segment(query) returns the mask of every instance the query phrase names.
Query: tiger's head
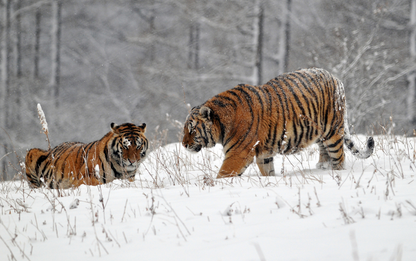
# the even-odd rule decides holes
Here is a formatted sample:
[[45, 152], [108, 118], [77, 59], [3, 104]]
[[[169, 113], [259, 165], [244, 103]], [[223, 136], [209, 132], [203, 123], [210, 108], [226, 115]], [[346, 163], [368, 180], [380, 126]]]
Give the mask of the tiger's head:
[[209, 107], [205, 106], [198, 106], [193, 108], [187, 117], [184, 126], [184, 134], [182, 144], [185, 148], [192, 152], [199, 152], [203, 147], [210, 148], [215, 146], [217, 138], [216, 132], [214, 128], [213, 119], [213, 111]]
[[130, 123], [126, 123], [121, 125], [117, 125], [111, 122], [111, 127], [114, 137], [109, 145], [111, 146], [111, 156], [114, 161], [120, 166], [123, 171], [124, 175], [128, 175], [127, 179], [128, 178], [134, 178], [135, 172], [145, 157], [148, 149], [148, 141], [144, 134], [146, 129], [146, 124], [144, 123], [138, 126]]

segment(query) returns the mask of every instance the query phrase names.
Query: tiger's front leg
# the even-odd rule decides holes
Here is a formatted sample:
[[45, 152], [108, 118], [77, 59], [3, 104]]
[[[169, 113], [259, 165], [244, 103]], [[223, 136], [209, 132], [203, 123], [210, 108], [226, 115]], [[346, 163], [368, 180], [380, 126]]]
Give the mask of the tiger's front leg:
[[317, 143], [319, 147], [319, 160], [316, 166], [319, 169], [330, 169], [331, 167], [331, 159], [328, 153], [328, 151], [326, 147], [324, 145], [322, 141], [318, 141]]
[[265, 176], [275, 176], [275, 172], [274, 168], [273, 157], [268, 157], [270, 158], [256, 158], [256, 162], [262, 175]]
[[217, 176], [217, 178], [223, 178], [239, 176], [243, 174], [243, 173], [247, 168], [253, 161], [254, 160], [254, 156], [248, 155], [247, 157], [243, 157], [239, 154], [229, 155], [231, 153], [227, 153], [229, 154], [225, 155], [225, 160], [224, 160], [219, 172]]

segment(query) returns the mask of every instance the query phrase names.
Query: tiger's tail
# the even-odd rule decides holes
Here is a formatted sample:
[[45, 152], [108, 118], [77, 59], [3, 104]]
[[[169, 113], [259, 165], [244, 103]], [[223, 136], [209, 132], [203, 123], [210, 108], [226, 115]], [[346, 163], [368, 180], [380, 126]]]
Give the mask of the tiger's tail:
[[352, 153], [356, 157], [361, 159], [365, 159], [369, 158], [372, 154], [374, 150], [374, 146], [375, 146], [373, 137], [371, 137], [371, 136], [367, 138], [366, 146], [364, 150], [359, 150], [361, 149], [357, 148], [353, 141], [349, 131], [347, 119], [347, 110], [345, 107], [344, 112], [344, 142], [347, 147]]

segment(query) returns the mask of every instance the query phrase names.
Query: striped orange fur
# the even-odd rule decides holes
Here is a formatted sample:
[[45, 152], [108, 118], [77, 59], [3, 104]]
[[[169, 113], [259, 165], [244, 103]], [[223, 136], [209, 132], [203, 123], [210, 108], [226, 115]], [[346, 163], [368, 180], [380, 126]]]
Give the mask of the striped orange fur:
[[372, 137], [368, 137], [366, 149], [362, 151], [356, 148], [350, 136], [347, 123], [345, 94], [342, 82], [325, 70], [313, 68], [299, 70], [281, 75], [260, 86], [254, 86], [242, 84], [216, 95], [201, 105], [193, 108], [187, 118], [184, 127], [183, 146], [192, 152], [198, 152], [204, 147], [212, 147], [217, 143], [222, 144], [225, 157], [217, 178], [239, 176], [255, 159], [261, 173], [265, 176], [274, 175], [273, 155], [278, 154], [292, 154], [317, 142], [320, 149], [320, 156], [317, 167], [322, 168], [331, 167], [335, 169], [343, 169], [345, 160], [344, 143], [358, 158], [367, 158], [373, 153], [374, 143]]
[[51, 188], [64, 188], [77, 187], [83, 184], [88, 185], [96, 185], [108, 183], [116, 179], [127, 179], [134, 182], [136, 172], [139, 165], [145, 157], [148, 149], [148, 141], [144, 134], [146, 129], [146, 123], [139, 126], [129, 123], [118, 125], [111, 123], [111, 130], [100, 140], [87, 144], [76, 142], [66, 142], [48, 151], [35, 148], [28, 151], [25, 161], [26, 167], [26, 176], [30, 186], [34, 188], [40, 187], [44, 184]]

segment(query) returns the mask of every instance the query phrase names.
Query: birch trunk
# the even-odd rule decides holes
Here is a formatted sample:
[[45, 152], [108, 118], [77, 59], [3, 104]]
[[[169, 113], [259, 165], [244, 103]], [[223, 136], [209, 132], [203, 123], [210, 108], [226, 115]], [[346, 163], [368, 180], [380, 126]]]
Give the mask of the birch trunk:
[[51, 41], [51, 57], [52, 61], [51, 62], [52, 68], [51, 75], [50, 86], [52, 93], [52, 95], [55, 100], [55, 105], [57, 108], [59, 104], [58, 100], [59, 96], [60, 74], [60, 51], [61, 19], [61, 6], [62, 4], [60, 0], [54, 0], [52, 3], [52, 18]]
[[39, 61], [40, 39], [41, 29], [40, 25], [41, 21], [41, 9], [39, 8], [37, 8], [35, 16], [35, 33], [34, 52], [34, 63], [33, 78], [36, 79], [39, 77]]
[[15, 0], [15, 12], [17, 12], [15, 19], [15, 31], [16, 29], [15, 36], [15, 72], [17, 80], [17, 84], [14, 84], [13, 87], [15, 94], [15, 105], [12, 110], [14, 117], [12, 117], [16, 123], [20, 122], [21, 118], [21, 96], [22, 74], [22, 39], [21, 35], [22, 27], [21, 18], [21, 14], [19, 11], [21, 7], [22, 0]]
[[198, 22], [191, 22], [190, 27], [189, 43], [188, 64], [188, 68], [191, 69], [199, 69], [199, 38], [200, 26]]
[[[8, 128], [9, 106], [8, 102], [9, 88], [9, 70], [10, 58], [9, 54], [10, 30], [10, 16], [11, 0], [3, 0], [3, 4], [2, 17], [1, 21], [3, 26], [1, 41], [1, 64], [0, 68], [1, 72], [0, 91], [0, 126], [4, 129]], [[3, 177], [5, 177], [5, 172], [7, 163], [3, 156], [5, 156], [7, 152], [7, 146], [6, 142], [7, 140], [6, 133], [2, 130], [0, 130], [0, 155]]]
[[[408, 88], [409, 92], [407, 98], [407, 117], [409, 121], [413, 123], [416, 122], [415, 107], [416, 84], [416, 72], [413, 72], [408, 75]], [[410, 48], [410, 53], [411, 59], [414, 63], [416, 59], [416, 0], [411, 0], [410, 21], [410, 44], [409, 42]]]
[[1, 108], [3, 121], [2, 122], [2, 126], [3, 128], [7, 127], [8, 123], [9, 110], [8, 105], [8, 100], [10, 80], [9, 78], [10, 68], [10, 54], [9, 50], [10, 38], [10, 18], [11, 0], [3, 0], [2, 21], [3, 27], [1, 43], [1, 84], [0, 82], [1, 88], [1, 93], [0, 93], [2, 101]]
[[283, 10], [282, 18], [283, 16], [280, 27], [280, 31], [279, 36], [280, 34], [279, 48], [277, 57], [278, 67], [278, 73], [281, 74], [288, 71], [289, 52], [290, 48], [290, 22], [291, 4], [291, 0], [285, 0], [283, 3], [282, 12]]
[[253, 42], [254, 40], [253, 46], [255, 54], [253, 73], [253, 85], [258, 85], [262, 84], [262, 59], [263, 37], [263, 28], [264, 18], [263, 1], [259, 0], [255, 4], [255, 15], [253, 30]]
[[[16, 72], [16, 76], [17, 78], [21, 78], [22, 74], [22, 66], [21, 45], [21, 13], [19, 12], [16, 14], [15, 21], [15, 31], [16, 29], [15, 38], [15, 48], [16, 58], [15, 63], [16, 69], [15, 67]], [[15, 11], [19, 11], [19, 10], [21, 7], [21, 0], [16, 0], [15, 3]]]

